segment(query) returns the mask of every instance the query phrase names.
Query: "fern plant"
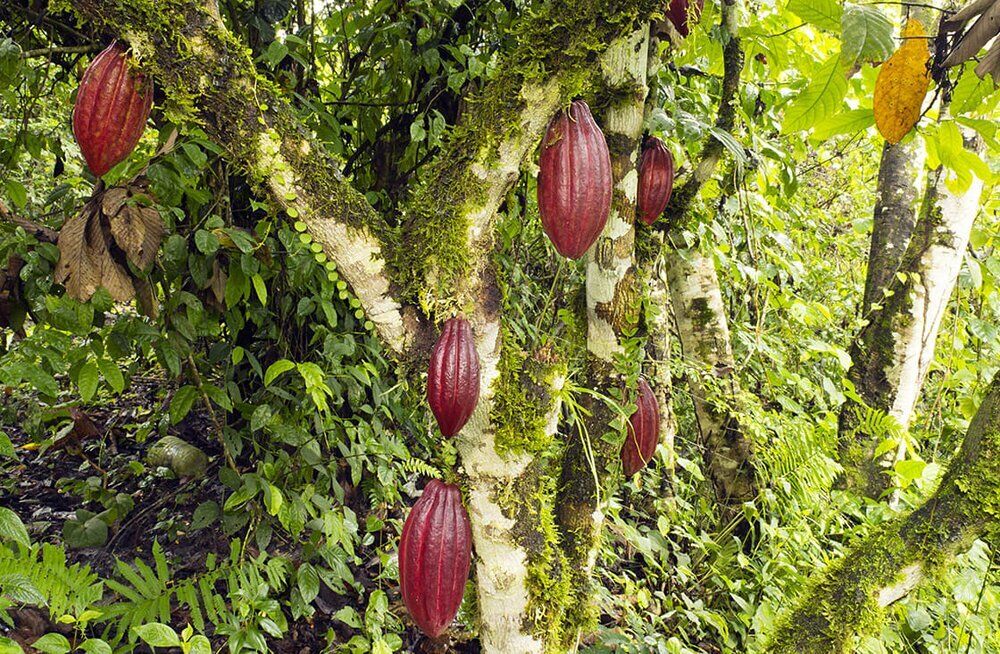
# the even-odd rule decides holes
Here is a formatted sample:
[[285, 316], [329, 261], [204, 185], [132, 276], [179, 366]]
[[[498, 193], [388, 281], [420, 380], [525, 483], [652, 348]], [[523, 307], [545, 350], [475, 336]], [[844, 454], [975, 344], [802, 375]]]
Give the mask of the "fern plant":
[[19, 547], [16, 551], [6, 546], [0, 546], [0, 596], [6, 597], [14, 603], [45, 607], [54, 619], [67, 615], [79, 615], [102, 601], [104, 594], [104, 583], [90, 570], [89, 566], [81, 564], [67, 564], [65, 550], [52, 544], [36, 544], [29, 547]]

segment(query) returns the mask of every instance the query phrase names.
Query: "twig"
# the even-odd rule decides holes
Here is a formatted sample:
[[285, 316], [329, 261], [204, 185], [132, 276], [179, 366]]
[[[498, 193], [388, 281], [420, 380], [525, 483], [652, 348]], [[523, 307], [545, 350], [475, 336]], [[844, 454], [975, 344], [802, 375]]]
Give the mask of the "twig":
[[201, 395], [202, 401], [209, 413], [209, 416], [216, 430], [217, 438], [221, 447], [228, 466], [234, 471], [239, 472], [234, 460], [227, 447], [224, 436], [224, 430], [216, 415], [210, 399], [204, 389], [204, 385], [196, 364], [191, 353], [187, 358], [197, 388]]
[[[723, 52], [724, 62], [724, 73], [717, 117], [715, 124], [717, 131], [731, 132], [735, 122], [739, 86], [744, 63], [744, 55], [738, 35], [738, 13], [737, 0], [724, 0], [720, 24], [723, 33], [728, 40], [725, 44]], [[715, 135], [710, 135], [703, 146], [699, 163], [683, 185], [675, 191], [663, 215], [665, 219], [654, 224], [653, 228], [658, 231], [667, 232], [683, 224], [687, 219], [690, 208], [705, 183], [712, 177], [726, 147]]]
[[0, 220], [22, 227], [27, 232], [40, 241], [51, 243], [56, 243], [59, 235], [57, 231], [47, 227], [40, 225], [22, 217], [12, 214], [4, 204], [0, 201]]
[[91, 45], [67, 46], [55, 46], [24, 51], [20, 55], [22, 59], [37, 57], [48, 56], [54, 54], [84, 54], [100, 50], [101, 46], [97, 44], [89, 44]]

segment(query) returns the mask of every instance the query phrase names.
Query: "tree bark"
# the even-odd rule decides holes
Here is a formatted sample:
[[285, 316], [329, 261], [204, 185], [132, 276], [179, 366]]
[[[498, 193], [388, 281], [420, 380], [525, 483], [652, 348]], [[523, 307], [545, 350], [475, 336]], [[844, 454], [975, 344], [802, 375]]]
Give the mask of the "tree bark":
[[[586, 256], [588, 386], [607, 392], [621, 383], [614, 367], [614, 356], [623, 352], [620, 340], [624, 328], [636, 321], [638, 302], [634, 264], [636, 200], [638, 176], [636, 170], [647, 93], [646, 74], [649, 27], [645, 26], [612, 44], [600, 59], [601, 75], [609, 93], [616, 98], [604, 112], [602, 125], [610, 149], [614, 186], [610, 217], [601, 235]], [[588, 397], [589, 416], [585, 421], [585, 429], [574, 434], [565, 453], [559, 486], [558, 519], [564, 535], [564, 548], [574, 580], [570, 623], [584, 629], [595, 621], [591, 576], [596, 558], [603, 521], [602, 503], [616, 476], [613, 471], [618, 452], [605, 438], [616, 416], [608, 403]], [[576, 641], [578, 633], [567, 633], [570, 642]]]
[[740, 504], [754, 499], [757, 494], [752, 442], [742, 431], [737, 418], [740, 390], [736, 374], [728, 324], [714, 261], [697, 246], [687, 246], [679, 236], [674, 236], [666, 243], [667, 278], [685, 364], [690, 370], [687, 376], [694, 403], [706, 468], [718, 501], [730, 518]]
[[651, 371], [652, 385], [661, 411], [660, 430], [660, 440], [666, 453], [666, 463], [663, 469], [665, 484], [664, 490], [672, 494], [676, 462], [675, 441], [677, 425], [673, 407], [673, 386], [671, 365], [673, 312], [668, 284], [666, 263], [662, 255], [663, 249], [661, 245], [661, 256], [656, 262], [651, 275], [648, 276], [649, 290], [648, 300], [651, 310], [647, 317], [648, 333], [647, 351], [651, 360]]
[[863, 314], [867, 315], [883, 296], [883, 292], [898, 269], [914, 228], [918, 207], [918, 190], [924, 170], [926, 151], [919, 139], [914, 139], [907, 143], [891, 144], [885, 143], [880, 164], [873, 221], [873, 226], [863, 302]]
[[886, 524], [854, 546], [846, 555], [811, 583], [796, 606], [780, 621], [765, 650], [771, 654], [845, 654], [852, 651], [858, 637], [878, 633], [886, 606], [899, 599], [916, 586], [928, 567], [946, 565], [958, 554], [968, 549], [975, 539], [996, 531], [1000, 523], [1000, 380], [994, 379], [968, 430], [960, 451], [953, 460], [939, 488], [924, 505], [907, 516]]
[[[889, 282], [887, 295], [874, 310], [851, 350], [853, 364], [849, 376], [859, 397], [867, 406], [891, 416], [900, 429], [905, 430], [908, 426], [924, 380], [934, 358], [937, 334], [962, 264], [983, 189], [983, 182], [976, 177], [960, 192], [953, 191], [947, 170], [941, 166], [930, 175], [926, 194], [912, 237], [895, 276]], [[900, 442], [883, 455], [877, 455], [878, 448], [887, 435], [867, 433], [864, 427], [873, 421], [862, 420], [865, 408], [850, 400], [841, 409], [839, 426], [840, 442], [840, 460], [845, 469], [840, 485], [860, 490], [873, 499], [881, 497], [892, 487], [887, 470], [904, 452], [905, 443]], [[975, 153], [980, 146], [974, 133], [965, 133], [965, 148]]]

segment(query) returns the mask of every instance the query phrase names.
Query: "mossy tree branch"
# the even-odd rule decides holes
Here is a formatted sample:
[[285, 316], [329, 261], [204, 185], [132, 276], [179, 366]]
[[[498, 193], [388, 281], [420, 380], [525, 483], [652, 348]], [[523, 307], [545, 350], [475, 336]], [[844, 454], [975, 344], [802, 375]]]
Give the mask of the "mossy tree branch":
[[[738, 93], [744, 64], [744, 54], [738, 34], [738, 0], [722, 0], [720, 27], [725, 41], [723, 50], [724, 70], [715, 129], [722, 132], [730, 132], [734, 129], [739, 99]], [[702, 188], [712, 177], [725, 151], [724, 143], [714, 135], [710, 135], [702, 148], [698, 164], [683, 184], [675, 190], [660, 220], [652, 225], [655, 230], [667, 233], [683, 227], [689, 219], [691, 208]]]
[[[983, 192], [983, 182], [975, 176], [963, 192], [956, 192], [948, 186], [948, 170], [940, 167], [930, 173], [921, 208], [909, 242], [898, 266], [853, 344], [850, 352], [853, 363], [848, 375], [863, 403], [892, 417], [902, 430], [907, 428], [926, 376], [934, 359], [937, 335], [960, 271]], [[875, 456], [885, 434], [867, 433], [858, 412], [865, 409], [850, 398], [841, 408], [838, 430], [840, 463], [845, 467], [840, 486], [859, 490], [872, 498], [880, 498], [892, 487], [892, 477], [887, 473], [905, 451], [904, 442], [885, 455]], [[965, 150], [976, 153], [982, 146], [974, 133], [966, 131]]]
[[499, 73], [468, 101], [468, 109], [453, 129], [442, 151], [425, 170], [404, 208], [405, 217], [392, 262], [409, 300], [419, 300], [433, 312], [469, 311], [484, 295], [483, 284], [490, 280], [492, 272], [481, 264], [493, 247], [492, 225], [497, 211], [527, 161], [533, 155], [553, 114], [590, 87], [599, 67], [598, 60], [610, 43], [650, 18], [660, 7], [652, 0], [631, 0], [610, 4], [597, 0], [536, 2], [513, 29], [519, 36], [518, 47], [506, 54], [496, 68]]
[[886, 606], [899, 599], [917, 584], [930, 567], [948, 565], [956, 554], [966, 551], [975, 539], [996, 532], [1000, 524], [1000, 379], [999, 375], [993, 381], [968, 430], [960, 451], [953, 460], [939, 488], [924, 505], [907, 516], [887, 524], [851, 548], [848, 554], [812, 583], [794, 609], [780, 621], [767, 650], [771, 654], [845, 654], [852, 651], [856, 638], [877, 632]]
[[169, 98], [170, 110], [188, 114], [224, 149], [228, 160], [244, 171], [261, 195], [270, 199], [272, 206], [303, 222], [314, 239], [322, 245], [352, 289], [387, 348], [398, 354], [406, 350], [410, 337], [404, 327], [400, 304], [386, 274], [380, 234], [385, 231], [384, 223], [362, 195], [341, 176], [339, 163], [310, 135], [278, 88], [256, 70], [249, 50], [224, 25], [217, 12], [204, 3], [187, 0], [73, 0], [75, 11], [97, 27], [127, 39], [143, 68], [150, 72]]

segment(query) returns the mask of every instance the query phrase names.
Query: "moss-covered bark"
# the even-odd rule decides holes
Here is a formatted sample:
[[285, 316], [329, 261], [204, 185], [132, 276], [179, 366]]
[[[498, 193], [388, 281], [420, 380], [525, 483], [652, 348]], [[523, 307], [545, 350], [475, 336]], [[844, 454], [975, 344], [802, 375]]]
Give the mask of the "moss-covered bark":
[[879, 302], [901, 262], [915, 225], [918, 206], [917, 196], [925, 159], [924, 149], [918, 139], [905, 143], [884, 145], [879, 170], [871, 240], [862, 311], [866, 315], [875, 303]]
[[646, 23], [659, 5], [651, 0], [616, 2], [558, 0], [539, 4], [533, 11], [527, 12], [515, 28], [519, 44], [498, 66], [499, 74], [468, 102], [468, 110], [451, 133], [440, 155], [425, 169], [406, 206], [404, 220], [391, 261], [409, 300], [419, 300], [433, 312], [466, 309], [477, 299], [484, 281], [478, 277], [475, 261], [493, 248], [492, 222], [497, 210], [519, 173], [523, 162], [533, 154], [548, 123], [557, 110], [592, 86], [601, 53], [622, 34], [630, 32], [635, 24]]
[[665, 253], [671, 300], [677, 321], [679, 338], [686, 364], [689, 368], [688, 383], [693, 397], [707, 473], [726, 518], [730, 519], [741, 503], [755, 499], [758, 490], [752, 441], [742, 430], [737, 417], [741, 391], [737, 379], [728, 323], [714, 260], [701, 251], [699, 245], [686, 243], [681, 235], [673, 234], [667, 241]]
[[196, 120], [225, 151], [228, 160], [242, 170], [274, 207], [303, 222], [312, 236], [321, 243], [359, 300], [374, 328], [391, 351], [402, 352], [410, 339], [403, 325], [400, 305], [386, 275], [380, 237], [384, 236], [384, 224], [362, 195], [341, 177], [339, 163], [312, 139], [276, 86], [257, 72], [247, 47], [234, 37], [207, 3], [178, 0], [77, 0], [72, 3], [79, 15], [127, 40], [142, 67], [151, 73], [168, 98], [167, 112]]
[[[883, 421], [861, 419], [870, 408], [891, 417], [900, 428], [906, 429], [926, 374], [934, 357], [937, 333], [958, 275], [982, 194], [982, 182], [974, 177], [964, 192], [956, 193], [947, 184], [948, 171], [940, 167], [930, 175], [922, 207], [907, 248], [881, 299], [871, 310], [868, 321], [851, 347], [852, 367], [848, 375], [865, 407], [850, 399], [841, 408], [839, 427], [839, 456], [845, 472], [839, 483], [844, 487], [858, 489], [874, 499], [883, 496], [892, 485], [888, 470], [900, 452], [898, 445], [882, 456], [876, 456], [877, 448], [891, 433], [875, 433], [868, 427]], [[979, 147], [976, 138], [970, 136], [965, 147], [974, 151]]]
[[806, 590], [797, 605], [781, 620], [766, 649], [771, 654], [845, 654], [852, 651], [858, 637], [877, 633], [885, 606], [899, 598], [930, 569], [948, 564], [956, 554], [968, 548], [977, 537], [996, 532], [1000, 524], [1000, 380], [994, 380], [969, 428], [961, 449], [953, 461], [938, 490], [924, 505], [907, 516], [886, 525], [851, 548], [847, 555], [824, 572]]

